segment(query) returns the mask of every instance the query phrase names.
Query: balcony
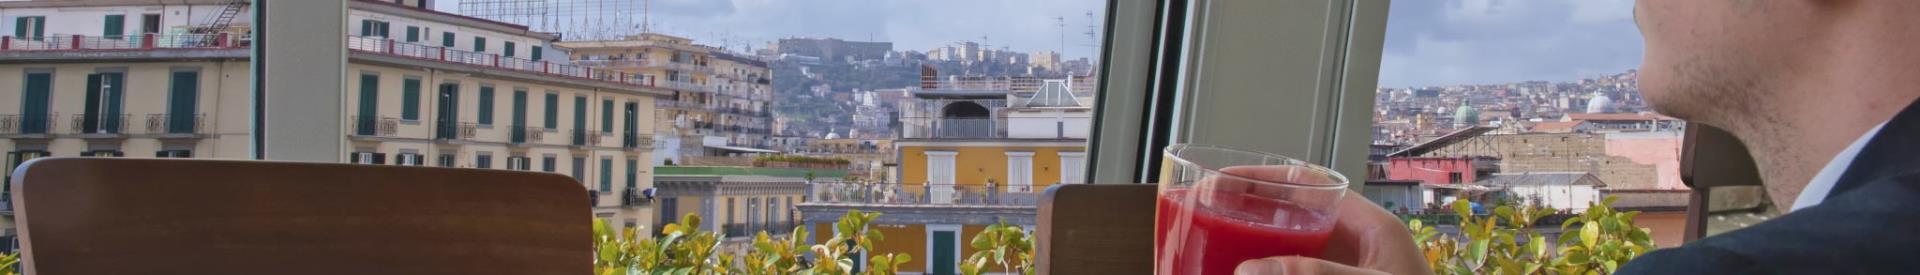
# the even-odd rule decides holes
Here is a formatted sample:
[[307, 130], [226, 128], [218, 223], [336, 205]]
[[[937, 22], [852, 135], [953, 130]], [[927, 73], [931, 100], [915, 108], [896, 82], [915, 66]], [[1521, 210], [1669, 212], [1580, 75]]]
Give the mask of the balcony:
[[146, 118], [146, 133], [156, 135], [165, 138], [195, 138], [202, 137], [208, 134], [204, 120], [205, 114], [188, 114], [184, 115], [164, 114], [149, 114]]
[[630, 188], [622, 191], [622, 206], [627, 207], [642, 207], [650, 205], [651, 201], [650, 198], [643, 197], [639, 192]]
[[747, 225], [740, 223], [731, 223], [722, 225], [722, 232], [725, 236], [730, 238], [737, 237], [742, 237], [749, 236], [747, 230]]
[[989, 187], [982, 185], [922, 184], [898, 184], [824, 183], [815, 183], [810, 186], [811, 192], [805, 203], [812, 204], [843, 205], [890, 205], [913, 206], [961, 206], [984, 207], [1033, 207], [1037, 201], [1037, 187], [1029, 186], [1002, 186]]
[[510, 142], [517, 145], [524, 145], [530, 143], [538, 143], [544, 141], [544, 128], [536, 127], [512, 127]]
[[115, 115], [93, 114], [75, 114], [71, 116], [71, 133], [81, 135], [90, 138], [105, 138], [124, 137], [126, 131], [130, 116], [126, 114]]
[[396, 137], [400, 120], [398, 118], [388, 117], [355, 116], [352, 118], [353, 126], [352, 136], [369, 137]]
[[648, 136], [642, 136], [632, 133], [628, 133], [622, 135], [622, 148], [627, 149], [633, 149], [650, 148], [653, 142], [652, 138]]
[[240, 35], [234, 35], [226, 33], [216, 34], [146, 34], [135, 36], [119, 36], [115, 37], [74, 35], [53, 35], [37, 37], [20, 37], [8, 36], [0, 37], [0, 51], [46, 51], [69, 50], [143, 50], [166, 49], [234, 49], [247, 48], [249, 42], [239, 39]]
[[11, 138], [47, 138], [52, 132], [52, 127], [57, 113], [49, 113], [47, 114], [16, 114], [0, 115], [0, 136]]
[[903, 138], [938, 139], [971, 139], [994, 138], [1008, 138], [1007, 133], [1001, 126], [1001, 121], [990, 118], [901, 118], [902, 124]]
[[453, 123], [443, 122], [436, 125], [434, 139], [441, 141], [472, 140], [476, 137], [477, 133], [478, 124], [469, 122], [457, 122]]
[[351, 52], [393, 56], [413, 59], [462, 64], [473, 66], [549, 76], [602, 82], [633, 87], [654, 87], [652, 79], [648, 78], [643, 75], [595, 68], [504, 56], [489, 53], [455, 50], [442, 47], [400, 42], [396, 40], [380, 37], [348, 36], [347, 47]]
[[590, 136], [593, 135], [592, 131], [583, 129], [573, 129], [568, 131], [569, 135], [570, 145], [576, 147], [582, 147], [589, 146]]

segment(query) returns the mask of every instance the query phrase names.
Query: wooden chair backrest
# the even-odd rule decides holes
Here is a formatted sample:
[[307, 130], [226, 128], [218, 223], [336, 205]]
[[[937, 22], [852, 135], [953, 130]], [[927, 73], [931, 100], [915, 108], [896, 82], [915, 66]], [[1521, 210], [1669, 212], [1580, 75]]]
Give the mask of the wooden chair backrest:
[[1156, 196], [1157, 185], [1148, 184], [1059, 184], [1046, 189], [1038, 205], [1036, 238], [1036, 268], [1039, 274], [1146, 274], [1152, 271]]
[[29, 274], [591, 274], [592, 226], [588, 192], [571, 178], [555, 174], [494, 170], [257, 161], [95, 158], [49, 158], [30, 161], [15, 172], [11, 185], [23, 255], [22, 263]]

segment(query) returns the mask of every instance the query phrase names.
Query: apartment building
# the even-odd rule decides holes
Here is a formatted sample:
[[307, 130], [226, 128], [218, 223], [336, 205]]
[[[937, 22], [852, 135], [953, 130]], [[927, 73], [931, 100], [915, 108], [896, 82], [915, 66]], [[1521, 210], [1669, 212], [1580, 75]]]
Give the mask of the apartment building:
[[[567, 64], [564, 51], [552, 45], [553, 35], [530, 31], [527, 27], [433, 11], [425, 1], [349, 1], [347, 41], [348, 56], [344, 113], [343, 157], [351, 163], [542, 171], [573, 176], [594, 193], [596, 217], [652, 223], [653, 212], [642, 191], [652, 187], [652, 143], [656, 98], [671, 95], [670, 90], [612, 72]], [[251, 16], [246, 1], [212, 0], [153, 1], [99, 0], [0, 2], [0, 30], [11, 30], [0, 38], [0, 91], [0, 149], [8, 152], [7, 169], [34, 158], [51, 156], [249, 158], [254, 96], [250, 90], [249, 40], [245, 35]]]
[[670, 160], [684, 164], [686, 156], [725, 156], [751, 154], [779, 153], [770, 149], [773, 120], [771, 116], [772, 76], [767, 63], [746, 55], [731, 53], [718, 48], [696, 44], [690, 39], [654, 33], [647, 33], [616, 40], [576, 41], [557, 42], [559, 46], [570, 49], [573, 63], [639, 78], [652, 85], [668, 89], [670, 95], [656, 102], [656, 123], [661, 126], [655, 138], [662, 141], [656, 151], [656, 164], [663, 164]]
[[[926, 81], [901, 105], [901, 138], [891, 141], [891, 152], [899, 162], [894, 172], [898, 182], [874, 183], [814, 183], [810, 200], [799, 206], [804, 222], [824, 237], [835, 231], [830, 225], [849, 210], [876, 211], [885, 213], [874, 222], [887, 240], [876, 247], [877, 253], [911, 253], [916, 260], [901, 267], [900, 271], [933, 274], [955, 274], [956, 263], [976, 250], [964, 242], [991, 224], [1002, 222], [1031, 228], [1035, 223], [1035, 203], [1040, 192], [1049, 185], [1083, 183], [1086, 169], [1086, 139], [1092, 100], [1076, 95], [1071, 81], [1016, 78], [925, 77]], [[993, 266], [991, 272], [1005, 272]]]

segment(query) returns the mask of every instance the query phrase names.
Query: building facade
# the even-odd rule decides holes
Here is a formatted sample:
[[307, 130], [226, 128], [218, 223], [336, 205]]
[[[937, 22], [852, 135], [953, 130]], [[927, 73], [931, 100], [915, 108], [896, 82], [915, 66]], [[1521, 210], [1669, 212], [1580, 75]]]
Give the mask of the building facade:
[[893, 176], [898, 181], [877, 183], [816, 183], [808, 201], [799, 206], [804, 221], [822, 236], [830, 237], [833, 221], [851, 210], [883, 212], [874, 223], [887, 240], [874, 249], [879, 253], [912, 253], [916, 259], [900, 271], [933, 274], [954, 274], [957, 262], [976, 250], [963, 243], [990, 224], [1002, 222], [1029, 228], [1034, 227], [1036, 195], [1052, 184], [1084, 183], [1088, 100], [1075, 96], [1066, 81], [1035, 81], [954, 77], [943, 80], [929, 76], [929, 81], [913, 93], [914, 98], [903, 103], [901, 138], [892, 141], [893, 152], [899, 161]]
[[617, 40], [575, 41], [557, 42], [559, 46], [570, 49], [572, 62], [644, 80], [653, 85], [666, 88], [669, 95], [656, 102], [656, 124], [661, 126], [655, 137], [661, 141], [656, 152], [655, 164], [663, 164], [670, 160], [685, 164], [684, 156], [726, 156], [730, 155], [776, 153], [770, 149], [773, 124], [770, 102], [772, 98], [771, 71], [765, 61], [707, 46], [695, 44], [689, 39], [659, 34], [648, 33]]
[[[358, 0], [349, 2], [346, 68], [342, 157], [350, 163], [539, 171], [571, 175], [594, 193], [596, 217], [651, 222], [653, 212], [641, 191], [652, 187], [651, 160], [655, 98], [670, 95], [669, 90], [568, 63], [551, 43], [555, 37], [514, 25], [437, 12], [416, 1], [399, 2]], [[0, 149], [8, 152], [8, 170], [31, 158], [52, 156], [250, 158], [250, 124], [253, 117], [248, 37], [224, 30], [247, 29], [250, 8], [227, 1], [175, 1], [161, 4], [147, 0], [0, 2], [0, 28], [15, 31], [0, 39], [0, 87], [19, 87], [0, 99]]]

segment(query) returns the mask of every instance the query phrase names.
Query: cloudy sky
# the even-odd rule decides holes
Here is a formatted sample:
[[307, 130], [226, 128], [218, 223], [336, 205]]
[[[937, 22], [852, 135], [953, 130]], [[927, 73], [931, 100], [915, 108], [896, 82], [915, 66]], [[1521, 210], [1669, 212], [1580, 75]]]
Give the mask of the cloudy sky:
[[1379, 85], [1386, 87], [1401, 87], [1458, 84], [1487, 84], [1534, 80], [1561, 81], [1622, 72], [1639, 66], [1643, 52], [1642, 41], [1632, 21], [1632, 0], [1402, 0], [1392, 2]]
[[[751, 45], [754, 49], [764, 47], [766, 42], [787, 37], [828, 37], [862, 41], [870, 39], [895, 43], [895, 50], [914, 50], [921, 51], [959, 41], [982, 41], [991, 46], [1025, 52], [1049, 50], [1058, 51], [1062, 48], [1062, 29], [1056, 25], [1056, 17], [1064, 17], [1066, 26], [1065, 53], [1070, 58], [1086, 57], [1091, 50], [1085, 31], [1092, 22], [1087, 16], [1088, 11], [1096, 13], [1094, 20], [1104, 20], [1105, 0], [652, 0], [651, 8], [652, 29], [657, 32], [694, 38], [696, 42], [715, 45], [724, 44], [735, 49]], [[436, 3], [436, 9], [459, 13], [459, 0], [443, 0]], [[583, 1], [617, 1], [638, 2], [643, 0], [578, 0]]]

